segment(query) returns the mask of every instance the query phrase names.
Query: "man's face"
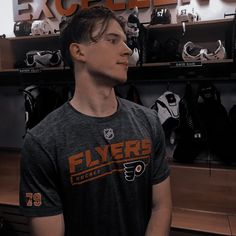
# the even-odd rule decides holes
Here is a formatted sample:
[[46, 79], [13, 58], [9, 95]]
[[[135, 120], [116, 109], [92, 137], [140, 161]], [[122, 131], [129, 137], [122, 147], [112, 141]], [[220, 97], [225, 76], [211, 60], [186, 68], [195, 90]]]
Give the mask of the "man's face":
[[[126, 36], [118, 22], [114, 20], [111, 20], [108, 25], [107, 29], [99, 41], [95, 43], [91, 43], [85, 46], [86, 54], [86, 66], [89, 74], [90, 73], [98, 82], [99, 78], [102, 83], [110, 83], [113, 85], [126, 82], [127, 78], [128, 62], [129, 57], [132, 51], [131, 51], [126, 44]], [[96, 31], [93, 33], [96, 35]]]

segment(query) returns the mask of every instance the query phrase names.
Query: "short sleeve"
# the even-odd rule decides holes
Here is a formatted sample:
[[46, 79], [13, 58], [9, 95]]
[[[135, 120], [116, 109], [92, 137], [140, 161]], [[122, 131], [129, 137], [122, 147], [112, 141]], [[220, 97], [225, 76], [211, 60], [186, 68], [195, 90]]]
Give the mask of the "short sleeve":
[[155, 110], [156, 116], [156, 124], [154, 127], [154, 137], [153, 141], [154, 145], [153, 155], [153, 161], [152, 178], [153, 184], [157, 184], [163, 181], [170, 175], [170, 171], [167, 158], [166, 157], [166, 151], [165, 138], [164, 131], [158, 118], [157, 112]]
[[59, 195], [58, 184], [57, 171], [55, 162], [51, 156], [30, 133], [26, 134], [21, 154], [20, 177], [20, 191], [19, 195], [20, 199], [20, 209], [23, 214], [31, 217], [56, 215], [62, 213], [62, 207], [61, 200]]

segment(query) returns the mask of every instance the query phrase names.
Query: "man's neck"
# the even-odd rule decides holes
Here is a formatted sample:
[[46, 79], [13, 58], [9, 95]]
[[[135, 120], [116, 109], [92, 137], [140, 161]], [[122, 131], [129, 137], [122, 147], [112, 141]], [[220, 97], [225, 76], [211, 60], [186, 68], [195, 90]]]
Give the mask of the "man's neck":
[[103, 86], [96, 87], [98, 86], [94, 86], [90, 83], [77, 83], [75, 88], [75, 92], [73, 97], [71, 101], [70, 102], [73, 107], [80, 112], [84, 114], [89, 116], [100, 117], [105, 117], [109, 116], [113, 114], [117, 111], [118, 104], [116, 96], [114, 90], [114, 88], [110, 87]]

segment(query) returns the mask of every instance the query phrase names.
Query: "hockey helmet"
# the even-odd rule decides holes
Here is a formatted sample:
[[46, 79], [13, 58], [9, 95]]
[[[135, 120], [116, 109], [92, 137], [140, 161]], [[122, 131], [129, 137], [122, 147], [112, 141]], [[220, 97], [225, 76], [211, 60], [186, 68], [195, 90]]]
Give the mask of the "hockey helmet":
[[156, 110], [157, 110], [158, 114], [161, 124], [163, 124], [169, 119], [173, 119], [178, 120], [179, 116], [179, 103], [180, 99], [179, 95], [169, 91], [166, 91], [157, 99], [154, 106], [151, 107]]
[[15, 36], [26, 36], [30, 35], [31, 31], [31, 26], [32, 24], [30, 22], [26, 21], [18, 21], [20, 22], [15, 22], [14, 25], [14, 32]]
[[54, 90], [50, 88], [42, 87], [40, 87], [36, 85], [31, 85], [23, 89], [23, 93], [25, 101], [25, 120], [26, 130], [33, 128], [36, 125], [48, 114], [55, 109], [60, 106], [63, 102], [60, 95]]
[[129, 61], [128, 62], [129, 66], [136, 66], [138, 64], [139, 58], [139, 52], [138, 48], [134, 48], [130, 57], [129, 56]]
[[184, 6], [180, 6], [177, 10], [177, 23], [186, 22], [190, 22], [199, 21], [200, 19], [200, 18], [197, 12], [195, 12], [194, 8], [189, 5], [182, 5]]
[[153, 8], [151, 16], [151, 20], [150, 24], [152, 25], [159, 24], [170, 24], [171, 22], [171, 14], [169, 9], [163, 8]]
[[33, 22], [31, 28], [31, 32], [33, 36], [38, 35], [42, 35], [49, 34], [53, 33], [53, 30], [47, 20], [36, 20], [34, 21]]

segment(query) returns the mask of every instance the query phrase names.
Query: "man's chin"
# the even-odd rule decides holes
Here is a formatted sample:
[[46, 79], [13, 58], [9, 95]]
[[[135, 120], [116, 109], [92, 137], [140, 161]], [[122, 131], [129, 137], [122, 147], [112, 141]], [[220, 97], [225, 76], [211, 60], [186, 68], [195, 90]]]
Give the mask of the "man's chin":
[[127, 82], [127, 78], [123, 78], [115, 81], [115, 86], [118, 85], [119, 85], [123, 84]]
[[113, 74], [114, 75], [106, 74], [108, 75], [104, 74], [96, 74], [95, 76], [99, 82], [99, 79], [101, 83], [106, 84], [112, 87], [117, 86], [115, 85], [123, 84], [127, 82], [127, 77], [128, 79], [127, 75], [121, 75], [123, 76], [119, 75], [117, 76]]
[[114, 86], [121, 84], [123, 84], [127, 82], [127, 76], [125, 77], [111, 77], [111, 82], [112, 82]]

